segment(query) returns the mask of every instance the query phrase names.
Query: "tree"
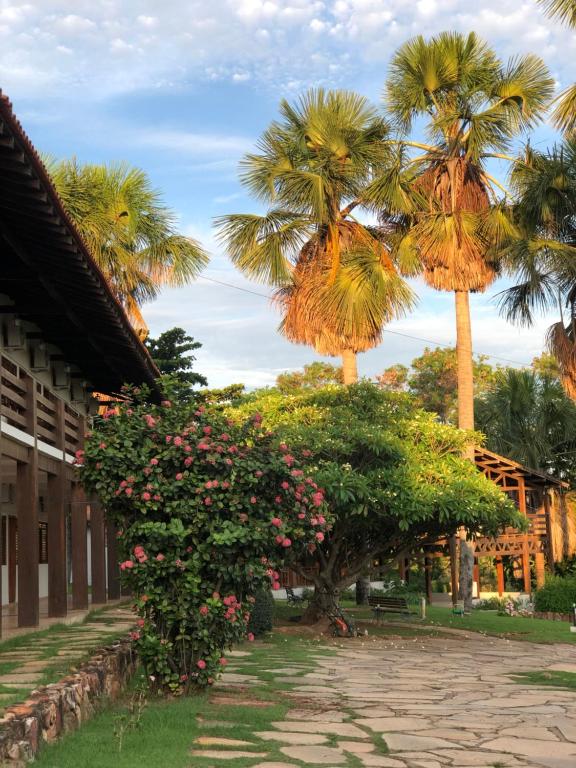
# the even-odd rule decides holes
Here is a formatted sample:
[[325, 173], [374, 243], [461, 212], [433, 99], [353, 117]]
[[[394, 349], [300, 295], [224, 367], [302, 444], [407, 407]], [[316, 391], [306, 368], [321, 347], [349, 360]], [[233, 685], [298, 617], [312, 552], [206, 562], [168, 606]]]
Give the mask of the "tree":
[[226, 662], [224, 651], [247, 636], [253, 598], [262, 588], [280, 589], [278, 570], [282, 564], [300, 556], [321, 541], [331, 520], [322, 491], [302, 468], [302, 455], [262, 429], [258, 413], [238, 424], [227, 423], [220, 412], [188, 403], [172, 403], [173, 381], [160, 382], [166, 398], [160, 405], [150, 405], [148, 390], [126, 389], [126, 400], [97, 419], [84, 450], [76, 452], [83, 485], [99, 497], [119, 531], [122, 577], [134, 596], [137, 629], [132, 633], [139, 659], [154, 689], [176, 694], [188, 691], [191, 686], [206, 686], [215, 681]]
[[187, 335], [183, 328], [175, 327], [164, 332], [156, 339], [150, 338], [146, 339], [145, 344], [161, 374], [173, 376], [174, 380], [178, 382], [180, 391], [179, 399], [192, 396], [191, 388], [195, 385], [207, 386], [207, 379], [202, 375], [192, 370], [196, 358], [189, 353], [201, 347], [201, 343], [195, 341], [193, 337]]
[[529, 370], [518, 370], [509, 368], [497, 372], [493, 388], [476, 400], [476, 415], [478, 427], [486, 434], [487, 448], [513, 459], [529, 467], [549, 473], [560, 479], [574, 482], [576, 478], [576, 405], [566, 396], [558, 379]]
[[[552, 119], [555, 126], [560, 130], [568, 134], [573, 132], [576, 127], [576, 83], [565, 89], [555, 100], [556, 105], [552, 114]], [[562, 22], [567, 24], [572, 28], [576, 28], [576, 3], [572, 0], [536, 0], [548, 13], [552, 17], [558, 18]]]
[[551, 353], [543, 352], [542, 354], [534, 358], [532, 361], [531, 367], [533, 371], [541, 376], [546, 378], [560, 380], [560, 370], [557, 361]]
[[433, 416], [418, 409], [407, 395], [382, 391], [373, 384], [364, 382], [350, 387], [329, 387], [288, 396], [273, 390], [266, 390], [249, 395], [244, 403], [228, 412], [233, 419], [241, 420], [256, 408], [262, 415], [264, 428], [271, 428], [285, 441], [308, 452], [309, 472], [323, 489], [333, 520], [322, 541], [308, 550], [308, 556], [292, 567], [299, 569], [309, 567], [315, 590], [306, 617], [311, 621], [333, 608], [341, 591], [362, 576], [376, 554], [391, 564], [402, 550], [414, 551], [453, 533], [463, 524], [470, 534], [494, 532], [506, 525], [523, 526], [522, 519], [512, 502], [490, 481], [459, 453], [468, 435], [451, 426], [439, 424]]
[[497, 245], [514, 233], [505, 210], [499, 203], [499, 184], [486, 170], [486, 159], [502, 156], [518, 132], [531, 126], [539, 119], [553, 90], [553, 83], [543, 62], [533, 55], [519, 56], [504, 65], [490, 47], [473, 34], [443, 33], [427, 41], [419, 36], [405, 43], [393, 57], [386, 89], [386, 108], [407, 138], [416, 120], [424, 119], [431, 143], [422, 144], [405, 138], [404, 146], [423, 150], [419, 157], [403, 158], [403, 166], [375, 181], [367, 191], [367, 197], [382, 211], [382, 215], [398, 225], [395, 253], [406, 273], [421, 274], [426, 283], [437, 290], [454, 292], [456, 305], [458, 373], [458, 423], [461, 428], [473, 429], [473, 377], [469, 293], [485, 290], [498, 275]]
[[[514, 136], [538, 122], [553, 91], [553, 81], [541, 59], [533, 55], [517, 56], [505, 64], [499, 60], [494, 51], [474, 34], [442, 33], [427, 41], [421, 35], [405, 43], [393, 57], [386, 87], [386, 108], [405, 136], [409, 135], [416, 120], [425, 120], [430, 144], [405, 140], [404, 145], [422, 151], [421, 155], [404, 160], [404, 166], [374, 182], [368, 190], [368, 197], [397, 229], [396, 255], [406, 274], [421, 274], [427, 284], [438, 290], [455, 292], [458, 395], [458, 426], [467, 430], [474, 429], [474, 399], [472, 341], [469, 302], [469, 292], [484, 291], [495, 279], [499, 271], [498, 250], [515, 233], [504, 206], [499, 199], [500, 184], [486, 171], [488, 158], [503, 157]], [[470, 546], [461, 541], [461, 595], [467, 607], [471, 606], [473, 553]], [[464, 448], [469, 458], [473, 459], [473, 445]]]
[[383, 323], [400, 314], [412, 303], [412, 292], [399, 276], [382, 241], [383, 231], [360, 224], [353, 212], [361, 206], [363, 192], [370, 181], [386, 169], [392, 156], [389, 140], [389, 127], [365, 98], [351, 92], [310, 90], [295, 105], [283, 100], [280, 106], [281, 119], [272, 123], [259, 140], [256, 153], [248, 154], [241, 163], [241, 180], [256, 198], [269, 207], [265, 214], [230, 214], [217, 219], [219, 234], [234, 264], [248, 276], [281, 288], [277, 298], [285, 314], [282, 330], [292, 341], [309, 344], [322, 353], [343, 356], [345, 384], [356, 379], [355, 353], [378, 343]]
[[501, 307], [507, 318], [522, 325], [531, 326], [535, 311], [550, 310], [559, 312], [559, 320], [550, 327], [547, 337], [547, 345], [557, 362], [560, 377], [567, 394], [576, 401], [576, 140], [569, 139], [542, 153], [527, 147], [523, 156], [518, 159], [513, 168], [511, 181], [517, 200], [514, 211], [518, 227], [522, 235], [507, 250], [508, 268], [517, 274], [519, 282], [503, 293]]
[[147, 334], [147, 327], [140, 310], [143, 303], [156, 297], [161, 287], [185, 285], [194, 280], [208, 261], [208, 255], [195, 240], [177, 233], [174, 214], [163, 204], [160, 193], [153, 188], [145, 172], [122, 163], [109, 165], [81, 164], [74, 160], [48, 161], [48, 169], [65, 208], [137, 331], [143, 339]]
[[[379, 385], [385, 389], [401, 389], [415, 396], [417, 402], [424, 410], [436, 413], [444, 423], [457, 423], [457, 357], [455, 348], [437, 347], [435, 349], [425, 348], [422, 355], [412, 360], [410, 369], [400, 365], [389, 367], [378, 379]], [[476, 398], [490, 387], [494, 381], [495, 369], [486, 362], [486, 356], [479, 355], [473, 361], [474, 389]]]
[[317, 361], [310, 364], [305, 364], [302, 371], [286, 372], [279, 375], [276, 380], [276, 386], [278, 390], [285, 394], [294, 394], [303, 389], [315, 389], [320, 388], [328, 384], [343, 384], [343, 379], [342, 368], [323, 362]]

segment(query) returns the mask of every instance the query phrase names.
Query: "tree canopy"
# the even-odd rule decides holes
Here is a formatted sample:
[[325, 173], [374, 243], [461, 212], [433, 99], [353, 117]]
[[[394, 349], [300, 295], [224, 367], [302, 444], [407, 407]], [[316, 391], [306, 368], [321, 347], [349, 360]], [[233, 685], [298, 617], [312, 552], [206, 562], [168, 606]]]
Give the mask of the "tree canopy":
[[190, 389], [195, 385], [207, 386], [207, 380], [203, 375], [192, 370], [196, 358], [190, 353], [202, 347], [200, 342], [195, 341], [193, 337], [189, 336], [183, 328], [175, 327], [160, 334], [158, 338], [147, 338], [145, 344], [162, 375], [170, 375], [180, 386], [180, 397], [191, 395]]
[[468, 434], [449, 425], [439, 424], [433, 415], [418, 409], [407, 395], [382, 391], [372, 384], [364, 382], [347, 388], [331, 386], [288, 396], [277, 390], [266, 390], [249, 395], [240, 406], [228, 412], [232, 418], [239, 419], [256, 410], [262, 415], [263, 426], [275, 430], [277, 437], [309, 454], [309, 470], [324, 491], [334, 522], [320, 546], [301, 563], [317, 566], [318, 572], [312, 576], [317, 590], [310, 617], [321, 612], [340, 590], [356, 581], [376, 554], [391, 560], [403, 550], [415, 550], [464, 526], [472, 533], [494, 533], [505, 525], [522, 523], [512, 502], [468, 461], [459, 455]]
[[343, 383], [342, 368], [331, 364], [319, 361], [312, 362], [314, 363], [304, 365], [303, 370], [299, 371], [285, 372], [277, 376], [276, 383], [278, 390], [284, 394], [293, 394], [304, 389], [316, 389], [329, 384], [339, 384]]

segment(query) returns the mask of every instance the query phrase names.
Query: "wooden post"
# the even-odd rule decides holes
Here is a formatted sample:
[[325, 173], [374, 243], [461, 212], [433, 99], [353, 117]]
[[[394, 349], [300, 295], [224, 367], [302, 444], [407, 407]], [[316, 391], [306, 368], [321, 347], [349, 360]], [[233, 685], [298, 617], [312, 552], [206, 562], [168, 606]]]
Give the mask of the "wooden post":
[[424, 559], [425, 580], [426, 590], [426, 596], [427, 604], [430, 605], [432, 604], [432, 560], [427, 554]]
[[17, 568], [16, 556], [17, 542], [17, 527], [18, 525], [16, 517], [10, 516], [7, 520], [8, 533], [7, 538], [8, 543], [7, 547], [8, 581], [9, 603], [13, 605], [16, 601], [16, 590]]
[[458, 598], [458, 570], [457, 555], [458, 551], [457, 546], [457, 540], [456, 536], [451, 536], [449, 540], [450, 565], [451, 579], [452, 603], [456, 605]]
[[545, 488], [544, 493], [544, 504], [546, 528], [547, 548], [547, 568], [549, 572], [554, 572], [555, 557], [553, 531], [551, 516], [551, 510], [550, 497], [548, 492]]
[[107, 521], [107, 564], [108, 586], [108, 600], [115, 600], [120, 598], [120, 574], [118, 560], [117, 531], [116, 527], [112, 521]]
[[400, 579], [404, 582], [406, 581], [406, 575], [405, 558], [403, 554], [398, 558], [398, 565], [399, 575]]
[[92, 595], [92, 603], [106, 603], [106, 578], [105, 555], [104, 524], [104, 517], [103, 510], [99, 502], [97, 501], [90, 504], [91, 557]]
[[535, 565], [536, 585], [538, 589], [544, 586], [545, 580], [545, 557], [543, 552], [539, 552], [535, 554]]
[[77, 483], [73, 486], [71, 508], [71, 533], [72, 555], [72, 609], [88, 609], [88, 581], [87, 558], [87, 530], [86, 501], [83, 488]]
[[[67, 573], [66, 526], [67, 488], [65, 459], [64, 454], [57, 474], [48, 476], [47, 501], [48, 531], [48, 617], [64, 617], [67, 613]], [[59, 398], [56, 402], [56, 446], [64, 452], [65, 447], [64, 424], [64, 404]]]
[[[531, 593], [530, 559], [529, 551], [528, 534], [524, 534], [522, 542], [522, 560], [523, 582], [524, 590], [527, 594]], [[524, 517], [527, 517], [526, 500], [526, 494], [524, 478], [520, 477], [518, 480], [519, 508]]]
[[480, 598], [480, 593], [481, 589], [480, 582], [480, 567], [478, 558], [475, 558], [473, 573], [473, 578], [476, 583], [477, 587], [477, 597]]
[[505, 589], [504, 571], [502, 556], [497, 556], [496, 559], [497, 583], [498, 593], [501, 598], [503, 594]]
[[26, 377], [26, 411], [27, 431], [34, 439], [34, 445], [28, 449], [28, 462], [17, 462], [16, 499], [18, 530], [18, 627], [36, 627], [39, 622], [39, 528], [38, 457], [36, 435], [36, 381], [30, 377]]

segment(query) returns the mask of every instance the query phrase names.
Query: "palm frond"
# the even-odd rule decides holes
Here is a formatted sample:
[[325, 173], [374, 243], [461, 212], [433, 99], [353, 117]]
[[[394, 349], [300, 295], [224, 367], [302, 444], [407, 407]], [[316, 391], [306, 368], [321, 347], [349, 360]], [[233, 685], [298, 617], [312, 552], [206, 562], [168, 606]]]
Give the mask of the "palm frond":
[[567, 24], [572, 27], [576, 27], [576, 2], [573, 0], [537, 0], [537, 3], [542, 6], [545, 12], [552, 17], [558, 18], [562, 22]]

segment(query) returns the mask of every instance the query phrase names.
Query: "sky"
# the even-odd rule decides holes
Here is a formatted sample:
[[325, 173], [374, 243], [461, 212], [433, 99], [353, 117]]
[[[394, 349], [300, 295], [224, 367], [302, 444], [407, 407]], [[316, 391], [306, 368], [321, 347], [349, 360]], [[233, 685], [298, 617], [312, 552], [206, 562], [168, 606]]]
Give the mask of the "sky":
[[[60, 158], [74, 156], [85, 162], [125, 161], [145, 169], [177, 216], [180, 231], [199, 240], [211, 252], [211, 262], [201, 279], [186, 288], [167, 290], [143, 311], [153, 336], [178, 324], [203, 344], [196, 366], [215, 388], [239, 381], [250, 387], [272, 384], [279, 372], [297, 369], [319, 357], [309, 348], [288, 343], [276, 331], [280, 317], [269, 302], [269, 287], [249, 282], [233, 268], [213, 237], [212, 218], [227, 213], [259, 210], [238, 182], [238, 163], [276, 114], [280, 98], [295, 99], [309, 87], [352, 88], [379, 104], [388, 63], [397, 46], [416, 34], [430, 35], [442, 30], [477, 31], [505, 58], [532, 50], [545, 59], [560, 89], [575, 80], [576, 35], [543, 15], [535, 0], [415, 0], [161, 0], [36, 0], [30, 3], [0, 0], [0, 87], [12, 101], [16, 113], [38, 150]], [[359, 357], [359, 374], [372, 377], [394, 362], [408, 363], [427, 346], [454, 343], [453, 296], [413, 284], [420, 300], [414, 313], [389, 325], [382, 345]], [[475, 352], [490, 355], [492, 363], [524, 365], [542, 351], [546, 327], [556, 318], [539, 318], [532, 329], [518, 329], [498, 316], [497, 295], [505, 286], [499, 281], [484, 294], [471, 297]], [[537, 130], [532, 142], [543, 148], [557, 137], [545, 124]]]

